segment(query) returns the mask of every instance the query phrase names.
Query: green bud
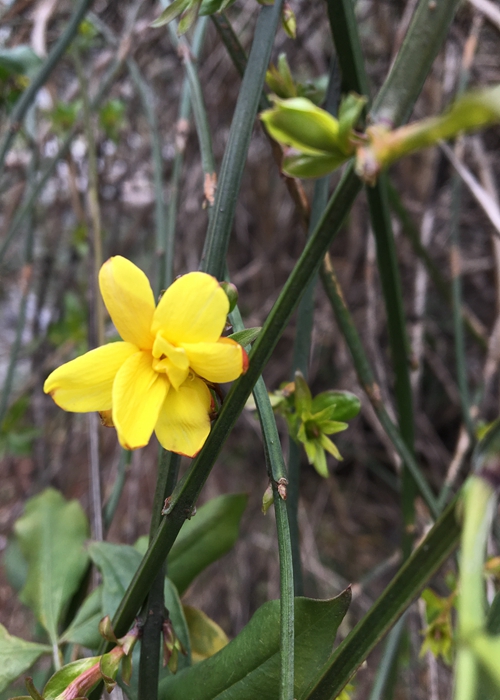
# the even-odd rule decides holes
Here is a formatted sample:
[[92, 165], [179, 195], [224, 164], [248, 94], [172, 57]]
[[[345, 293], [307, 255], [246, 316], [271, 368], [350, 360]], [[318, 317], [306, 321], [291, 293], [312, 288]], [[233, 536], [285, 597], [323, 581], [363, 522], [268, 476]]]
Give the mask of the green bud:
[[351, 420], [359, 414], [361, 407], [361, 403], [357, 396], [347, 391], [336, 391], [332, 390], [323, 392], [314, 397], [312, 404], [312, 413], [316, 414], [321, 412], [328, 408], [332, 409], [328, 419], [342, 422]]
[[354, 150], [353, 140], [354, 130], [362, 114], [367, 102], [367, 98], [350, 92], [341, 102], [338, 115], [339, 123], [339, 146], [342, 151], [348, 155], [352, 155]]
[[220, 285], [223, 290], [228, 298], [229, 302], [229, 314], [233, 311], [237, 304], [238, 300], [238, 293], [237, 289], [235, 285], [231, 283], [226, 281], [221, 281]]
[[272, 487], [270, 483], [263, 494], [262, 503], [262, 512], [265, 516], [269, 509], [274, 502], [274, 497]]
[[278, 62], [277, 67], [272, 64], [266, 74], [266, 82], [269, 88], [279, 97], [283, 99], [291, 98], [297, 96], [297, 89], [292, 76], [286, 56], [286, 54], [281, 53], [278, 58]]
[[305, 154], [314, 155], [338, 155], [338, 121], [327, 112], [317, 107], [308, 99], [301, 97], [297, 97], [286, 100], [276, 99], [274, 107], [261, 113], [261, 118], [271, 136], [280, 143], [290, 146]]
[[285, 32], [290, 38], [295, 39], [296, 37], [296, 30], [297, 26], [295, 14], [290, 6], [286, 1], [283, 6], [282, 14], [281, 19], [282, 26]]

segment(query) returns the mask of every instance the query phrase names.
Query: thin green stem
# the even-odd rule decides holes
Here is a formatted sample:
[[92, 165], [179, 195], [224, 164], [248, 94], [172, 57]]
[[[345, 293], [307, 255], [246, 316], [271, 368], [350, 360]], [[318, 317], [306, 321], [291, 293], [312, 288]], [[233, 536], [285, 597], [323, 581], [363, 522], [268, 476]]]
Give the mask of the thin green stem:
[[283, 0], [275, 0], [274, 5], [261, 7], [253, 42], [238, 98], [232, 122], [228, 141], [221, 166], [212, 217], [210, 219], [203, 254], [201, 268], [219, 279], [223, 278], [226, 257], [240, 185], [255, 118], [259, 104], [271, 53], [274, 38], [281, 16]]
[[[298, 518], [298, 513], [300, 482], [300, 466], [302, 454], [301, 448], [293, 439], [289, 437], [288, 481], [289, 479], [287, 506], [292, 546], [295, 596], [303, 595], [303, 580], [300, 551], [300, 536]], [[298, 308], [294, 342], [292, 365], [292, 381], [296, 370], [300, 370], [307, 380], [308, 372], [314, 314], [314, 299], [317, 280], [316, 275], [306, 288]], [[315, 184], [309, 229], [312, 233], [325, 207], [328, 197], [329, 178], [319, 179]]]
[[[393, 185], [389, 181], [388, 190], [389, 199], [391, 207], [398, 218], [402, 226], [402, 231], [408, 238], [413, 248], [414, 252], [423, 263], [429, 276], [433, 282], [440, 296], [448, 303], [451, 309], [452, 303], [452, 292], [450, 283], [444, 278], [435, 262], [429, 254], [426, 248], [421, 243], [418, 229], [403, 203], [399, 194]], [[470, 312], [466, 307], [462, 306], [461, 312], [463, 320], [469, 332], [483, 350], [487, 350], [488, 343], [487, 338], [477, 319]]]
[[[273, 492], [277, 531], [280, 568], [280, 657], [281, 661], [280, 674], [280, 700], [293, 700], [294, 694], [294, 590], [295, 574], [287, 505], [288, 491], [288, 480], [275, 418], [263, 378], [261, 376], [256, 382], [253, 392], [263, 436], [266, 464]], [[238, 307], [231, 312], [231, 321], [235, 331], [245, 330]]]
[[277, 527], [280, 568], [280, 657], [281, 661], [280, 674], [280, 700], [293, 700], [294, 696], [294, 574], [291, 539], [286, 502], [286, 473], [280, 441], [273, 412], [263, 379], [259, 378], [253, 392], [256, 404], [264, 440], [265, 454], [273, 491]]
[[104, 507], [103, 518], [105, 531], [109, 530], [118, 506], [119, 501], [126, 481], [126, 475], [131, 463], [132, 452], [121, 448], [117, 473], [110, 496]]
[[[161, 289], [166, 289], [174, 281], [174, 248], [178, 201], [185, 148], [191, 110], [190, 87], [189, 79], [185, 76], [182, 88], [176, 125], [175, 155], [170, 183], [170, 193], [167, 211], [167, 220], [166, 237], [164, 243], [163, 253], [160, 257], [159, 283]], [[206, 23], [198, 20], [194, 32], [191, 51], [195, 59], [199, 58], [206, 31]]]
[[[377, 246], [377, 260], [387, 316], [389, 340], [395, 375], [395, 394], [401, 435], [409, 450], [413, 455], [414, 443], [414, 428], [413, 403], [409, 369], [409, 348], [406, 332], [402, 288], [398, 267], [396, 250], [389, 210], [387, 191], [387, 175], [383, 173], [374, 188], [368, 188], [367, 193], [372, 224]], [[402, 510], [405, 529], [403, 533], [403, 553], [406, 558], [412, 550], [415, 512], [414, 505], [416, 485], [407, 464], [403, 462], [401, 478], [402, 486]]]
[[375, 380], [373, 372], [357, 331], [345, 302], [340, 286], [330, 261], [326, 259], [321, 270], [323, 285], [333, 309], [338, 324], [349, 349], [358, 378], [359, 383], [369, 399], [382, 426], [388, 435], [396, 450], [402, 459], [406, 463], [419, 490], [434, 516], [438, 515], [437, 501], [419, 467], [414, 456], [409, 450], [398, 429], [392, 421], [381, 399], [380, 390]]
[[[144, 624], [141, 645], [138, 684], [138, 700], [156, 700], [158, 696], [159, 670], [161, 647], [161, 636], [163, 623], [165, 618], [164, 601], [164, 587], [165, 565], [163, 565], [157, 574], [149, 592], [147, 603], [143, 612]], [[150, 529], [150, 542], [153, 538], [161, 521], [161, 512], [165, 500], [171, 493], [176, 483], [180, 461], [179, 455], [160, 449], [158, 457], [158, 473], [154, 497]]]
[[6, 156], [10, 148], [14, 137], [21, 128], [22, 121], [27, 111], [33, 102], [39, 90], [45, 83], [63, 56], [78, 30], [79, 25], [84, 18], [93, 0], [80, 0], [68, 24], [27, 89], [23, 93], [16, 103], [10, 116], [7, 131], [0, 145], [0, 176], [2, 175]]
[[368, 700], [382, 700], [384, 691], [389, 680], [400, 650], [400, 640], [405, 627], [405, 621], [406, 615], [403, 615], [394, 626], [390, 632], [380, 661], [377, 670], [376, 678]]
[[297, 700], [334, 700], [366, 658], [369, 653], [409, 606], [434, 573], [443, 563], [458, 545], [460, 536], [460, 523], [456, 515], [456, 498], [449, 506], [421, 543], [414, 551], [369, 611], [338, 647], [306, 691]]
[[[184, 37], [178, 37], [173, 22], [168, 25], [171, 40], [181, 57], [189, 84], [190, 90], [190, 97], [199, 143], [202, 162], [202, 167], [205, 177], [215, 175], [216, 168], [215, 161], [213, 154], [212, 143], [208, 117], [205, 107], [203, 93], [200, 82], [197, 69], [191, 57], [192, 53], [191, 48]], [[198, 21], [201, 25], [201, 31], [205, 30], [207, 22], [207, 17], [201, 17]], [[209, 201], [210, 206], [213, 203]]]
[[[397, 256], [389, 208], [387, 175], [382, 173], [374, 187], [368, 187], [367, 192], [371, 222], [376, 240], [378, 267], [385, 303], [388, 325], [389, 340], [395, 375], [395, 391], [401, 436], [405, 441], [409, 451], [413, 453], [414, 441], [413, 403], [409, 369], [409, 348], [406, 332], [401, 283], [397, 261]], [[351, 0], [328, 0], [329, 17], [343, 79], [343, 86], [346, 91], [354, 91], [369, 97], [369, 87], [354, 10], [354, 6]], [[407, 466], [403, 463], [401, 478], [402, 482], [402, 509], [404, 524], [403, 541], [403, 551], [405, 558], [411, 551], [413, 526], [415, 514], [414, 503], [416, 488]]]
[[[130, 75], [140, 97], [150, 132], [155, 199], [156, 254], [160, 260], [160, 271], [165, 251], [165, 243], [167, 236], [167, 220], [163, 187], [163, 162], [161, 148], [161, 140], [157, 120], [155, 106], [155, 95], [141, 73], [135, 60], [128, 58], [127, 65]], [[163, 275], [159, 273], [156, 288], [157, 296], [163, 287]]]
[[374, 102], [371, 111], [372, 121], [397, 126], [407, 121], [435, 58], [442, 45], [461, 0], [449, 0], [442, 2], [429, 2], [429, 0], [419, 0], [403, 43], [389, 74]]

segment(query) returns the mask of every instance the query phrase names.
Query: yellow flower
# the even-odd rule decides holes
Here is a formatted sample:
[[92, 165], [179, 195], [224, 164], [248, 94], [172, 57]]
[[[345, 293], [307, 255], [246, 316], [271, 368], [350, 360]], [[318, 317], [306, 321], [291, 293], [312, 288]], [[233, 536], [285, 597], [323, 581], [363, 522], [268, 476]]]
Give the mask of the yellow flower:
[[109, 258], [100, 270], [99, 283], [105, 305], [122, 339], [95, 349], [63, 365], [50, 374], [44, 385], [44, 391], [50, 394], [58, 406], [72, 412], [110, 412], [120, 443], [125, 449], [136, 449], [148, 444], [153, 431], [165, 449], [192, 457], [201, 449], [210, 431], [210, 416], [212, 397], [206, 383], [229, 382], [245, 372], [249, 361], [244, 350], [237, 342], [221, 337], [229, 309], [229, 300], [216, 278], [201, 272], [193, 272], [180, 277], [168, 288], [155, 308], [154, 296], [146, 275], [130, 261], [120, 256]]

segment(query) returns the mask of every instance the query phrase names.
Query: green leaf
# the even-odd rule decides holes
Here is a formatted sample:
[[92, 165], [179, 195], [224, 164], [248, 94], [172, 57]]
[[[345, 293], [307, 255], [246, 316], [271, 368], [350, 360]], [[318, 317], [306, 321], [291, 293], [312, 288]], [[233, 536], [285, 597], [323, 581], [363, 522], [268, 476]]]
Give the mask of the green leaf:
[[298, 155], [288, 155], [283, 158], [282, 167], [282, 171], [289, 176], [299, 178], [317, 178], [325, 176], [332, 172], [345, 162], [346, 157], [342, 155], [331, 155], [327, 154], [313, 155], [302, 153]]
[[316, 155], [338, 155], [338, 121], [327, 112], [313, 104], [309, 99], [301, 97], [297, 97], [284, 100], [276, 98], [274, 107], [261, 113], [261, 118], [269, 134], [280, 143], [292, 147], [305, 154]]
[[487, 629], [488, 633], [493, 635], [500, 634], [500, 593], [497, 593], [494, 598], [488, 613], [487, 620]]
[[[56, 700], [73, 681], [80, 675], [99, 663], [101, 657], [97, 656], [78, 660], [64, 666], [51, 677], [44, 688], [43, 695], [44, 700]], [[100, 680], [96, 677], [96, 683]]]
[[28, 565], [22, 553], [17, 539], [12, 538], [9, 542], [3, 556], [3, 564], [8, 581], [14, 590], [18, 592], [22, 589], [26, 582], [28, 571]]
[[19, 75], [27, 75], [31, 77], [36, 73], [42, 61], [38, 55], [27, 45], [20, 45], [10, 48], [4, 48], [0, 50], [0, 69], [8, 75], [18, 74]]
[[92, 542], [89, 547], [89, 553], [92, 560], [101, 572], [103, 577], [102, 596], [102, 618], [106, 615], [113, 617], [130, 582], [142, 559], [141, 553], [131, 546], [127, 545], [121, 545], [105, 542]]
[[77, 589], [88, 564], [88, 556], [83, 546], [89, 534], [87, 517], [77, 500], [67, 502], [61, 494], [53, 489], [48, 489], [27, 501], [24, 514], [15, 524], [14, 528], [22, 553], [28, 564], [28, 573], [25, 585], [20, 595], [21, 600], [33, 610], [37, 618], [47, 632], [52, 643], [56, 645], [58, 638], [57, 627], [65, 607]]
[[98, 627], [100, 621], [104, 616], [102, 610], [102, 587], [95, 588], [84, 601], [77, 613], [70, 626], [65, 631], [61, 637], [61, 642], [68, 642], [81, 645], [90, 649], [97, 649], [102, 640]]
[[226, 634], [218, 624], [210, 618], [202, 611], [196, 608], [189, 606], [182, 606], [188, 627], [192, 653], [193, 663], [197, 663], [212, 656], [226, 646], [229, 641]]
[[47, 645], [33, 643], [17, 637], [11, 636], [3, 625], [0, 625], [0, 691], [3, 691], [13, 681], [19, 676], [27, 671], [40, 656], [45, 653], [51, 653], [51, 647]]
[[297, 370], [294, 377], [294, 386], [295, 384], [294, 396], [295, 408], [298, 415], [301, 416], [311, 411], [312, 403], [312, 396], [308, 385], [301, 372]]
[[[159, 691], [159, 700], [212, 700], [216, 698], [220, 700], [273, 700], [279, 697], [280, 641], [279, 623], [280, 613], [280, 601], [270, 601], [261, 607], [238, 636], [214, 656], [162, 682]], [[329, 656], [338, 627], [346, 612], [352, 595], [348, 589], [334, 599], [323, 601], [300, 598], [295, 599], [295, 677], [294, 698], [303, 689]]]
[[[240, 520], [248, 499], [247, 494], [230, 494], [217, 497], [200, 507], [192, 519], [185, 522], [167, 560], [168, 572], [169, 577], [176, 586], [181, 596], [195, 577], [205, 568], [232, 548], [238, 536]], [[141, 538], [141, 549], [145, 550], [147, 543]]]
[[201, 6], [199, 13], [201, 16], [214, 14], [214, 13], [223, 11], [229, 7], [234, 4], [235, 0], [203, 0]]
[[328, 407], [335, 407], [329, 419], [343, 422], [351, 420], [359, 414], [361, 407], [361, 403], [358, 397], [350, 392], [346, 391], [336, 391], [332, 390], [323, 392], [314, 397], [312, 405], [312, 413], [315, 414], [323, 410]]
[[196, 20], [202, 0], [191, 0], [186, 9], [183, 13], [180, 20], [178, 25], [177, 34], [180, 36], [187, 32], [188, 30]]
[[164, 26], [170, 22], [178, 16], [187, 8], [190, 3], [190, 0], [174, 0], [174, 2], [167, 7], [160, 15], [157, 19], [152, 22], [150, 26], [154, 28], [158, 28]]
[[244, 347], [252, 343], [258, 336], [261, 330], [261, 327], [253, 327], [255, 328], [250, 328], [240, 331], [234, 333], [228, 336], [231, 339], [235, 341]]

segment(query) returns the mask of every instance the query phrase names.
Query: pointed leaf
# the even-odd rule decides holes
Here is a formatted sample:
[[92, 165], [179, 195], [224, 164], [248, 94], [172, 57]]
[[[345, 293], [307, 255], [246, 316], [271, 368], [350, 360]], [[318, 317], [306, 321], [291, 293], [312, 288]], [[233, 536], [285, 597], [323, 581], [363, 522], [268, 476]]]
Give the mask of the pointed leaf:
[[85, 513], [77, 501], [66, 501], [61, 494], [53, 489], [48, 489], [27, 502], [24, 514], [16, 523], [14, 528], [22, 553], [28, 564], [28, 573], [26, 583], [20, 595], [21, 600], [33, 610], [36, 616], [47, 632], [52, 643], [58, 643], [57, 627], [65, 607], [77, 589], [88, 563], [88, 556], [83, 546], [88, 536], [88, 523]]
[[185, 616], [189, 631], [193, 663], [197, 663], [212, 656], [228, 644], [229, 641], [227, 636], [220, 626], [202, 611], [196, 608], [189, 606], [183, 606]]
[[314, 397], [312, 409], [313, 414], [320, 412], [329, 407], [333, 409], [329, 419], [343, 422], [351, 420], [359, 414], [361, 406], [359, 398], [350, 392], [346, 391], [336, 391], [332, 390], [323, 392]]
[[297, 369], [294, 379], [295, 389], [294, 396], [296, 413], [300, 416], [302, 416], [306, 413], [310, 412], [312, 404], [312, 396], [308, 385], [301, 372]]
[[78, 660], [64, 666], [51, 677], [44, 688], [43, 695], [44, 700], [55, 700], [76, 678], [96, 665], [96, 672], [95, 683], [99, 682], [98, 666], [101, 657], [97, 656]]
[[17, 637], [11, 636], [3, 625], [0, 625], [0, 692], [4, 690], [9, 684], [22, 674], [26, 672], [41, 655], [45, 653], [51, 653], [51, 647], [47, 645], [33, 643]]
[[[238, 636], [214, 656], [163, 681], [160, 686], [159, 700], [214, 700], [243, 700], [257, 698], [261, 700], [275, 700], [279, 697], [280, 639], [279, 625], [280, 609], [279, 601], [270, 601], [261, 607]], [[300, 598], [295, 598], [295, 679], [294, 698], [303, 689], [329, 656], [336, 635], [337, 629], [347, 610], [352, 595], [348, 589], [334, 599], [323, 601]]]
[[102, 617], [108, 615], [113, 618], [118, 606], [142, 559], [141, 553], [133, 547], [126, 545], [120, 545], [104, 542], [93, 542], [89, 547], [89, 553], [92, 560], [101, 572], [103, 577], [102, 596]]
[[255, 328], [250, 328], [240, 331], [234, 333], [228, 336], [231, 339], [235, 341], [244, 347], [255, 341], [261, 331], [261, 327], [253, 327]]
[[97, 587], [99, 588], [94, 589], [84, 601], [77, 613], [70, 626], [66, 629], [61, 638], [61, 642], [68, 642], [76, 644], [92, 649], [97, 649], [102, 641], [102, 637], [99, 633], [99, 623], [103, 617], [102, 606], [102, 586]]
[[325, 176], [333, 172], [346, 161], [346, 157], [339, 155], [331, 155], [327, 154], [317, 155], [312, 155], [301, 153], [296, 155], [288, 155], [283, 158], [282, 167], [282, 171], [289, 176], [299, 178], [317, 178]]
[[151, 27], [156, 28], [166, 25], [182, 13], [189, 4], [189, 0], [174, 0], [174, 2], [167, 7], [160, 15], [158, 18], [151, 23]]

